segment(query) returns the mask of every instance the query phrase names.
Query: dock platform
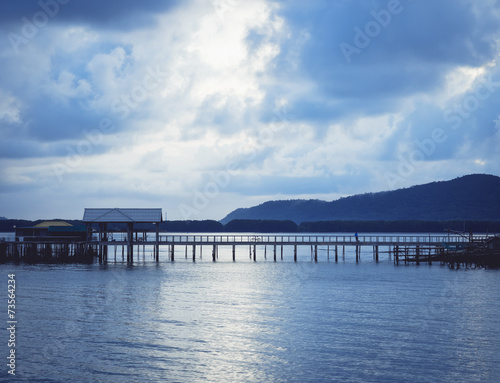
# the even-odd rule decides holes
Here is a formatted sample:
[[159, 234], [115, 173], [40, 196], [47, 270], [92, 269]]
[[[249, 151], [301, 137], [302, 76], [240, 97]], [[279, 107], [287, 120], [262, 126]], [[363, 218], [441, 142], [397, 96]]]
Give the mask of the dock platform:
[[141, 247], [144, 255], [146, 247], [152, 253], [155, 261], [160, 262], [160, 254], [167, 254], [166, 261], [175, 262], [176, 250], [181, 248], [186, 258], [192, 258], [194, 263], [208, 246], [213, 262], [218, 261], [219, 247], [231, 247], [232, 261], [237, 262], [236, 248], [246, 247], [249, 258], [256, 262], [259, 258], [258, 249], [263, 249], [263, 258], [272, 257], [274, 261], [284, 260], [284, 249], [293, 249], [293, 261], [298, 262], [298, 248], [306, 246], [311, 250], [311, 260], [317, 262], [321, 260], [318, 249], [323, 248], [321, 254], [338, 262], [340, 256], [345, 260], [346, 249], [354, 250], [356, 262], [359, 262], [361, 253], [372, 252], [374, 262], [379, 262], [379, 254], [385, 253], [396, 265], [413, 263], [417, 264], [438, 262], [452, 264], [482, 264], [500, 259], [500, 237], [488, 235], [465, 236], [461, 235], [358, 235], [284, 234], [193, 234], [189, 235], [181, 234], [155, 235], [152, 241], [145, 232], [139, 235], [113, 239], [113, 235], [100, 235], [98, 239], [92, 238], [85, 242], [68, 239], [25, 238], [21, 241], [0, 241], [0, 262], [15, 261], [23, 261], [31, 263], [56, 261], [63, 262], [91, 262], [95, 259], [106, 264], [114, 251], [114, 260], [119, 252], [124, 257], [126, 252], [128, 263], [134, 263], [134, 253], [140, 254]]

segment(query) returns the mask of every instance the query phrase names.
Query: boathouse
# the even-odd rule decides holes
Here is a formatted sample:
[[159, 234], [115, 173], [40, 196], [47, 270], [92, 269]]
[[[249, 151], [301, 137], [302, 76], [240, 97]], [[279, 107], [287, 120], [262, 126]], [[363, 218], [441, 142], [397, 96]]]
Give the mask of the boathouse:
[[31, 227], [15, 227], [15, 238], [21, 238], [25, 241], [38, 240], [53, 240], [57, 238], [71, 240], [85, 240], [85, 226], [76, 226], [64, 221], [55, 220], [51, 221], [44, 221]]
[[[146, 241], [146, 232], [156, 232], [155, 249], [156, 257], [159, 253], [159, 223], [162, 222], [162, 208], [85, 208], [83, 221], [86, 225], [87, 239], [88, 243], [95, 242], [93, 236], [97, 232], [97, 242], [99, 246], [99, 257], [106, 259], [107, 245], [111, 241], [110, 234], [118, 232], [126, 233], [127, 253], [127, 257], [129, 261], [133, 261], [133, 245], [139, 241]], [[143, 237], [139, 238], [138, 233], [143, 233]]]

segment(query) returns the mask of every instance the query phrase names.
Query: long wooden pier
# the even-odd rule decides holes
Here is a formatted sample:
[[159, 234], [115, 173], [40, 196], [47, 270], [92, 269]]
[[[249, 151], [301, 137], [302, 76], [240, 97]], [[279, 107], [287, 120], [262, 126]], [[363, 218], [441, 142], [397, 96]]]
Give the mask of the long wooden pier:
[[[425, 263], [439, 262], [449, 263], [459, 259], [461, 264], [476, 263], [485, 254], [491, 259], [496, 260], [500, 259], [500, 246], [495, 247], [500, 238], [489, 235], [476, 235], [472, 236], [454, 235], [326, 235], [316, 234], [310, 235], [260, 234], [252, 235], [224, 234], [182, 235], [173, 234], [167, 235], [155, 235], [154, 240], [149, 239], [146, 232], [140, 237], [136, 235], [131, 241], [129, 236], [124, 238], [103, 236], [83, 242], [72, 242], [65, 238], [63, 242], [54, 240], [50, 241], [46, 238], [42, 241], [33, 238], [23, 241], [0, 242], [0, 261], [25, 261], [33, 263], [40, 261], [48, 262], [51, 258], [63, 262], [88, 262], [97, 259], [102, 263], [107, 263], [114, 251], [114, 261], [121, 252], [122, 260], [127, 254], [127, 263], [134, 263], [134, 254], [140, 254], [141, 247], [144, 255], [147, 247], [158, 263], [161, 255], [167, 253], [167, 261], [174, 262], [176, 257], [176, 249], [182, 249], [185, 258], [191, 258], [194, 263], [208, 246], [214, 263], [218, 260], [219, 248], [228, 246], [231, 250], [232, 261], [237, 262], [236, 249], [246, 247], [249, 258], [256, 262], [262, 255], [266, 260], [268, 256], [275, 261], [283, 260], [286, 248], [286, 257], [293, 249], [293, 261], [298, 262], [298, 248], [309, 247], [312, 261], [317, 262], [321, 260], [320, 247], [328, 260], [333, 259], [338, 263], [340, 255], [345, 261], [346, 249], [354, 250], [356, 263], [360, 261], [361, 253], [372, 252], [374, 262], [379, 262], [379, 254], [388, 254], [389, 260], [393, 259], [394, 264]], [[263, 248], [263, 254], [258, 254], [258, 250]]]

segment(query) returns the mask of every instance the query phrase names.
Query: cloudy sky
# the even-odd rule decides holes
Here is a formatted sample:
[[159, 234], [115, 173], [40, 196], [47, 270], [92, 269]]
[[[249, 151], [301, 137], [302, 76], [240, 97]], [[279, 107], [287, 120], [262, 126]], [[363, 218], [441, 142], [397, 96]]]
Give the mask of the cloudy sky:
[[237, 207], [249, 207], [271, 199], [312, 198], [330, 200], [352, 194], [395, 189], [475, 173], [500, 174], [500, 75], [499, 71], [500, 3], [496, 0], [277, 0], [142, 0], [2, 0], [0, 8], [0, 215], [12, 218], [82, 218], [84, 207], [162, 207], [170, 219], [220, 219]]

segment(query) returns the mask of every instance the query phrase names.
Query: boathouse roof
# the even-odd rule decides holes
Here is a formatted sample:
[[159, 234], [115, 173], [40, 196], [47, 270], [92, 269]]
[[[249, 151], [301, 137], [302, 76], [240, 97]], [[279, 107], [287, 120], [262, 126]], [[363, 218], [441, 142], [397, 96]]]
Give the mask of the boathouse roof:
[[74, 226], [64, 221], [44, 221], [36, 225], [34, 225], [34, 228], [48, 228], [52, 226], [53, 227], [57, 226], [58, 227], [70, 227]]
[[162, 208], [85, 208], [83, 219], [83, 222], [94, 223], [109, 223], [113, 222], [120, 223], [154, 223], [162, 221]]

